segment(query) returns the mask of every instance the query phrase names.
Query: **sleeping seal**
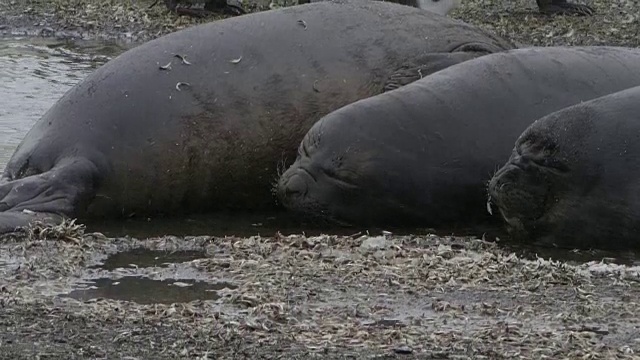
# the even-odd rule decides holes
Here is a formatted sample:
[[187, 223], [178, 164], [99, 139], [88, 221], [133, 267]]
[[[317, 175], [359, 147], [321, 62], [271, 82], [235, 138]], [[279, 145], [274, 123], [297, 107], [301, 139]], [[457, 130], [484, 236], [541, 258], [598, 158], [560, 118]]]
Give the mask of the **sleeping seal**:
[[320, 117], [351, 102], [392, 89], [450, 65], [493, 52], [514, 48], [510, 43], [467, 24], [412, 7], [377, 1], [355, 0], [317, 3], [235, 17], [190, 28], [161, 37], [127, 51], [98, 69], [70, 90], [40, 118], [15, 151], [0, 180], [0, 211], [14, 212], [0, 217], [0, 232], [31, 222], [33, 212], [82, 218], [193, 213], [232, 209], [254, 210], [275, 208], [272, 191], [279, 163], [290, 164], [305, 133]]
[[297, 160], [281, 177], [277, 188], [279, 198], [286, 208], [300, 213], [357, 225], [396, 226], [412, 225], [433, 227], [458, 223], [482, 222], [492, 220], [486, 210], [486, 184], [495, 170], [507, 160], [517, 137], [534, 121], [542, 116], [571, 105], [640, 84], [640, 49], [609, 47], [550, 47], [519, 49], [478, 58], [448, 68], [393, 91], [355, 102], [325, 116], [312, 127], [301, 142]]
[[511, 234], [517, 239], [562, 247], [623, 249], [640, 246], [640, 87], [634, 87], [560, 110], [538, 120], [525, 130], [518, 139], [510, 159], [495, 175], [489, 184], [490, 197], [504, 219]]

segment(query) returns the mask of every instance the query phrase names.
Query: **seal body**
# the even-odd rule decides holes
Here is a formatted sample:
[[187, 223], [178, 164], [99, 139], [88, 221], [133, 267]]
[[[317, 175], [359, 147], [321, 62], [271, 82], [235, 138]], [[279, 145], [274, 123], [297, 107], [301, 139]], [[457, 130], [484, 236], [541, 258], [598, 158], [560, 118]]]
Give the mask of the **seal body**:
[[[0, 186], [0, 210], [18, 212], [25, 210], [85, 218], [142, 215], [179, 214], [231, 209], [255, 210], [272, 208], [276, 205], [272, 192], [279, 165], [285, 166], [294, 160], [297, 146], [306, 132], [321, 116], [356, 100], [381, 93], [385, 88], [397, 86], [457, 62], [514, 47], [509, 43], [464, 23], [415, 8], [384, 2], [362, 0], [322, 2], [236, 17], [189, 28], [154, 40], [127, 51], [101, 67], [65, 94], [33, 127], [16, 150], [3, 173]], [[5, 227], [18, 223], [12, 220]]]
[[528, 242], [574, 248], [589, 248], [593, 247], [614, 249], [637, 248], [640, 244], [640, 131], [640, 87], [634, 87], [560, 110], [535, 121], [518, 139], [509, 161], [496, 173], [489, 184], [489, 191], [492, 201], [497, 206], [513, 237]]
[[309, 131], [301, 143], [297, 160], [279, 179], [278, 192], [281, 202], [292, 211], [351, 224], [385, 226], [401, 225], [439, 226], [493, 221], [486, 209], [486, 185], [495, 171], [508, 159], [515, 140], [533, 121], [545, 115], [571, 105], [640, 84], [640, 49], [612, 47], [549, 47], [519, 49], [478, 58], [445, 69], [396, 90], [352, 103], [323, 117]]

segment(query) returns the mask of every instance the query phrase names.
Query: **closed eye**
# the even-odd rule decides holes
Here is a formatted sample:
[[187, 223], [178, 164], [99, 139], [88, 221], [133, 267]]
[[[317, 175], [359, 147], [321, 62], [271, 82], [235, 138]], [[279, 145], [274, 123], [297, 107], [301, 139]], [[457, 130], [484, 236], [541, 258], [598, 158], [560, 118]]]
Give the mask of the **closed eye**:
[[309, 153], [307, 148], [306, 145], [306, 141], [303, 140], [300, 145], [298, 149], [298, 154], [305, 157], [309, 157]]
[[543, 167], [555, 170], [561, 172], [567, 172], [569, 171], [569, 167], [567, 165], [560, 161], [552, 157], [546, 157], [546, 156], [542, 158], [532, 158], [531, 161], [540, 166]]

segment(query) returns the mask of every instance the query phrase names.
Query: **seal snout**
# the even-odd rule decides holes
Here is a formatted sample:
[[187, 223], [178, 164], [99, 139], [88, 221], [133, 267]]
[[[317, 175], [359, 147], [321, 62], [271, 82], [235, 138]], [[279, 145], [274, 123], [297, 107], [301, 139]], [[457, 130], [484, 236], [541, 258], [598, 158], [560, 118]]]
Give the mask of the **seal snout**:
[[501, 214], [505, 217], [505, 211], [510, 212], [512, 203], [514, 200], [513, 198], [518, 192], [516, 184], [517, 184], [521, 181], [521, 177], [526, 170], [528, 164], [517, 161], [521, 158], [514, 156], [510, 161], [497, 171], [490, 181], [487, 187], [490, 202], [498, 207]]
[[284, 174], [279, 182], [278, 189], [278, 196], [285, 205], [292, 205], [301, 201], [305, 198], [309, 190], [309, 182], [315, 181], [312, 175], [307, 170], [302, 167], [290, 168], [285, 174]]
[[292, 197], [301, 197], [306, 195], [308, 188], [306, 181], [302, 177], [302, 176], [298, 174], [294, 174], [294, 175], [290, 177], [284, 187], [284, 196], [289, 198]]

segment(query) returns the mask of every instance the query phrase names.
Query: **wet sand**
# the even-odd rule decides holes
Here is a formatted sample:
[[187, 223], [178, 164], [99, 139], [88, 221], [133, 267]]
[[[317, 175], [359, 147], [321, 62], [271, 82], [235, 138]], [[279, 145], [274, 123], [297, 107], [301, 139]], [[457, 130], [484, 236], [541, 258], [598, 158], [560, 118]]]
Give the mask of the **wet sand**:
[[473, 238], [426, 236], [297, 236], [209, 237], [107, 238], [100, 234], [81, 235], [82, 229], [47, 234], [59, 240], [41, 240], [37, 232], [4, 237], [0, 245], [0, 329], [0, 358], [68, 358], [72, 353], [81, 358], [138, 358], [142, 359], [207, 358], [409, 358], [432, 359], [635, 358], [640, 349], [638, 303], [640, 268], [616, 264], [614, 259], [595, 256], [593, 261], [572, 265], [565, 262], [514, 254], [495, 243]]

